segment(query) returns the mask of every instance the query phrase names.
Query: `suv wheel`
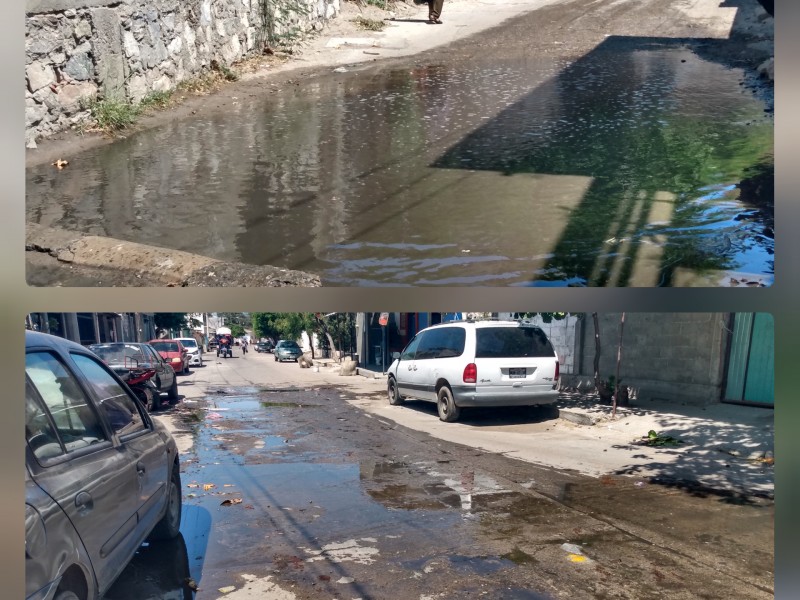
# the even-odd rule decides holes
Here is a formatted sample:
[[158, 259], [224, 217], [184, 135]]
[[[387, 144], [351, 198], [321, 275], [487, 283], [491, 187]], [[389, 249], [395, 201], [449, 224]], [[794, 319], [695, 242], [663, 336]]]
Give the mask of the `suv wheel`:
[[167, 505], [165, 514], [162, 518], [156, 525], [148, 537], [148, 540], [154, 541], [159, 540], [172, 539], [178, 536], [182, 510], [181, 482], [179, 464], [176, 462], [173, 466], [170, 480], [167, 491]]
[[396, 381], [394, 377], [389, 377], [388, 382], [388, 390], [389, 404], [395, 406], [404, 404], [404, 398], [399, 394], [399, 390]]
[[167, 393], [170, 400], [178, 400], [178, 385], [177, 378], [175, 377], [172, 384], [169, 389]]
[[455, 404], [452, 392], [448, 386], [442, 386], [437, 395], [437, 407], [440, 420], [447, 422], [454, 422], [459, 418], [461, 410]]

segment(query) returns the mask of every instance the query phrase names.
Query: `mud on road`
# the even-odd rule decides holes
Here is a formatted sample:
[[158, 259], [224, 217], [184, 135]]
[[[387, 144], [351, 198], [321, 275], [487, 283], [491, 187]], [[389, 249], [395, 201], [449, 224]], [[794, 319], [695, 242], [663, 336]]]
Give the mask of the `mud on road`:
[[[187, 580], [198, 584], [197, 598], [241, 598], [646, 598], [767, 598], [773, 596], [773, 505], [769, 502], [733, 505], [723, 497], [701, 497], [627, 478], [592, 478], [551, 470], [436, 439], [364, 413], [346, 402], [346, 390], [323, 386], [311, 389], [227, 387], [209, 390], [207, 397], [173, 408], [181, 428], [194, 436], [194, 448], [183, 456], [184, 517], [179, 545], [144, 547], [106, 599], [185, 597]], [[147, 564], [172, 565], [165, 574]]]

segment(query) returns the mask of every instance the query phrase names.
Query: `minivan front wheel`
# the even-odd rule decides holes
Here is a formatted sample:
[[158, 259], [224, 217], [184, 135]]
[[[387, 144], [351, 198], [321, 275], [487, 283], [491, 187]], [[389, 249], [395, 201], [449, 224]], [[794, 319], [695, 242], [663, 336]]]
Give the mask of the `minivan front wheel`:
[[459, 418], [461, 410], [455, 404], [452, 392], [450, 388], [446, 386], [442, 386], [438, 392], [437, 397], [437, 407], [440, 420], [447, 422], [454, 422]]
[[398, 385], [394, 377], [389, 377], [388, 382], [388, 396], [390, 405], [396, 406], [404, 404], [404, 399], [399, 393]]

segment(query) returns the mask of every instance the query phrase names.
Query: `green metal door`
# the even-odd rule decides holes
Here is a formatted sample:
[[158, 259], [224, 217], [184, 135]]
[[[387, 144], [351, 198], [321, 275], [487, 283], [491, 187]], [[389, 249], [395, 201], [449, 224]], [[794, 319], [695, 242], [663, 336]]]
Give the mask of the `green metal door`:
[[735, 317], [728, 362], [728, 371], [724, 401], [768, 405], [774, 406], [774, 323], [772, 315], [765, 313], [737, 313]]

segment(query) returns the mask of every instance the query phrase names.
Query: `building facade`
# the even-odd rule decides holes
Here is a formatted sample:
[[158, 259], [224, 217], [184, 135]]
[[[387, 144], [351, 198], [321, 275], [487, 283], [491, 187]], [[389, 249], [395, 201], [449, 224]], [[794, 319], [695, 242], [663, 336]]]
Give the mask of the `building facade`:
[[[620, 379], [640, 399], [664, 399], [702, 405], [717, 402], [735, 403], [774, 408], [774, 325], [771, 315], [764, 313], [637, 313], [626, 313], [622, 334]], [[515, 313], [374, 313], [357, 314], [357, 347], [359, 368], [384, 373], [391, 362], [392, 353], [401, 351], [418, 331], [436, 323], [467, 317], [513, 318]], [[540, 315], [527, 319], [542, 328], [552, 342], [560, 361], [562, 386], [590, 392], [594, 388], [595, 332], [594, 319], [592, 313], [579, 313], [546, 322]], [[603, 379], [616, 375], [622, 313], [598, 313], [598, 326], [600, 343], [599, 372]]]
[[120, 313], [102, 312], [100, 313], [29, 313], [26, 318], [26, 329], [56, 335], [84, 345], [100, 343], [125, 341], [146, 342], [156, 337], [154, 313]]

